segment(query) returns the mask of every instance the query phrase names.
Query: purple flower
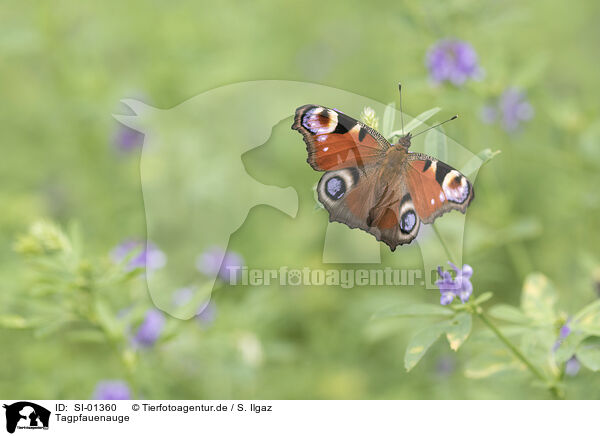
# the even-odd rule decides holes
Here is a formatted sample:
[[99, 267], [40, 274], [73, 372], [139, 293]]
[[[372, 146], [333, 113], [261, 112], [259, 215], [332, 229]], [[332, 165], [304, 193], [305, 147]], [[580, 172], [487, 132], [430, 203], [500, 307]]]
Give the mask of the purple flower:
[[144, 141], [144, 134], [140, 132], [122, 124], [119, 124], [118, 129], [115, 134], [114, 141], [115, 146], [119, 149], [126, 152], [132, 151], [134, 149], [142, 146]]
[[469, 79], [477, 79], [481, 77], [482, 73], [481, 69], [478, 64], [477, 55], [471, 44], [457, 39], [444, 39], [437, 42], [428, 52], [426, 56], [426, 62], [432, 81], [437, 84], [446, 81], [458, 86], [463, 84]]
[[199, 323], [203, 326], [207, 326], [211, 325], [214, 321], [216, 317], [217, 313], [216, 305], [210, 300], [201, 310], [196, 317]]
[[579, 372], [580, 368], [580, 364], [575, 356], [573, 356], [566, 362], [565, 367], [565, 374], [569, 375], [570, 376], [574, 376]]
[[180, 307], [186, 305], [192, 299], [193, 295], [193, 289], [189, 287], [185, 287], [177, 290], [173, 293], [173, 303], [176, 307]]
[[439, 358], [436, 364], [436, 371], [439, 376], [447, 376], [454, 372], [456, 368], [456, 359], [450, 355], [446, 355]]
[[455, 272], [455, 276], [453, 280], [451, 273], [447, 271], [443, 271], [441, 266], [438, 267], [438, 272], [441, 278], [435, 283], [441, 293], [440, 303], [443, 305], [448, 305], [458, 296], [463, 303], [468, 302], [473, 289], [470, 279], [473, 273], [472, 267], [466, 264], [460, 269], [451, 262], [448, 262]]
[[117, 264], [126, 260], [125, 270], [130, 271], [139, 268], [145, 268], [149, 271], [160, 269], [166, 264], [166, 255], [151, 242], [144, 243], [139, 241], [131, 240], [127, 240], [113, 249], [111, 253], [111, 257]]
[[[208, 300], [199, 304], [195, 317], [201, 324], [206, 326], [212, 324], [216, 316], [216, 306], [212, 301]], [[187, 288], [182, 288], [176, 291], [173, 296], [173, 301], [175, 306], [179, 307], [189, 303], [193, 296], [193, 289], [186, 287]]]
[[513, 132], [517, 130], [521, 122], [528, 121], [533, 117], [534, 113], [533, 107], [526, 99], [525, 93], [513, 87], [508, 87], [496, 102], [490, 105], [486, 105], [482, 110], [481, 115], [483, 121], [490, 124], [500, 119], [502, 127], [508, 132]]
[[166, 318], [162, 312], [156, 309], [149, 309], [146, 313], [145, 317], [138, 329], [133, 339], [134, 344], [144, 347], [150, 347], [158, 340], [166, 322]]
[[239, 275], [241, 268], [244, 264], [243, 258], [238, 254], [234, 252], [227, 252], [219, 247], [212, 247], [199, 256], [196, 263], [197, 269], [206, 275], [212, 277], [218, 276], [224, 281], [229, 282], [233, 275]]
[[559, 330], [559, 336], [554, 344], [553, 349], [554, 352], [558, 349], [564, 340], [570, 335], [572, 330], [571, 329], [569, 325], [570, 319], [567, 319], [567, 320], [564, 325], [563, 324]]
[[128, 385], [124, 381], [118, 380], [104, 380], [97, 383], [93, 394], [91, 399], [98, 400], [131, 400], [131, 393]]
[[571, 329], [568, 324], [568, 322], [561, 327], [559, 332], [559, 336], [561, 340], [566, 338], [571, 333]]

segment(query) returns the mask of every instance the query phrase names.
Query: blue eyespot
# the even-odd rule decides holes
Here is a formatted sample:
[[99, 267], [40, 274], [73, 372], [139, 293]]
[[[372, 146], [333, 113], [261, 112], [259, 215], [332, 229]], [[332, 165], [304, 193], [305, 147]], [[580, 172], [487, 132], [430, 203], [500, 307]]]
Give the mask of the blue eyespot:
[[345, 194], [346, 190], [346, 186], [344, 180], [338, 176], [334, 176], [329, 179], [326, 183], [326, 193], [329, 198], [333, 200], [338, 200]]
[[401, 232], [407, 234], [411, 232], [414, 228], [416, 224], [417, 220], [414, 211], [410, 210], [404, 213], [401, 217], [399, 225]]

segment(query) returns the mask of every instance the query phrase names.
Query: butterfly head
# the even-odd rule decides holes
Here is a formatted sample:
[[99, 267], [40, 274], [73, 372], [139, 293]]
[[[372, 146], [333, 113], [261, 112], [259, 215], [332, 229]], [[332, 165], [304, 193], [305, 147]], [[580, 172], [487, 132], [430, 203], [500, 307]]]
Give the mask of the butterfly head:
[[411, 133], [407, 133], [406, 135], [400, 137], [394, 146], [401, 147], [407, 150], [410, 148], [411, 144], [412, 135]]

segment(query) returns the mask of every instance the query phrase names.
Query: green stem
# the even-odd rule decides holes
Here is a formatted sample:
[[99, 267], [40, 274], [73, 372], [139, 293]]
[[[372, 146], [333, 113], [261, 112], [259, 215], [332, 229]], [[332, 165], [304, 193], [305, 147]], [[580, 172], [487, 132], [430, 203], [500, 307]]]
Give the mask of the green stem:
[[446, 243], [438, 229], [435, 223], [432, 223], [432, 226], [437, 236], [445, 251], [449, 261], [457, 265], [453, 258], [453, 257]]
[[492, 331], [512, 352], [537, 378], [549, 386], [549, 389], [552, 395], [555, 399], [559, 399], [562, 397], [557, 387], [555, 386], [553, 381], [547, 379], [533, 363], [492, 323], [492, 321], [483, 313], [481, 308], [477, 305], [476, 309], [476, 313], [479, 317]]

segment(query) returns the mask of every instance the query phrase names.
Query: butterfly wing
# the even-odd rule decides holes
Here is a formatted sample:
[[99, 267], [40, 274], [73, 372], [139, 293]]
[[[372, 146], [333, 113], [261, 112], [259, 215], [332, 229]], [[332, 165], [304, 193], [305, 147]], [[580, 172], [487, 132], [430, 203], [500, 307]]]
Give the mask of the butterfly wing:
[[308, 162], [312, 168], [318, 171], [324, 171], [337, 170], [350, 167], [362, 168], [381, 159], [390, 147], [389, 143], [379, 132], [339, 111], [321, 106], [311, 105], [303, 105], [296, 110], [294, 121], [291, 129], [298, 130], [302, 135], [307, 147], [308, 155]]
[[415, 210], [423, 223], [431, 223], [438, 217], [452, 210], [457, 210], [465, 214], [466, 209], [474, 197], [473, 187], [466, 177], [458, 171], [445, 163], [421, 153], [408, 153], [408, 165], [406, 165], [406, 180], [410, 194], [413, 199]]
[[305, 105], [297, 109], [292, 127], [302, 134], [307, 147], [309, 164], [317, 171], [326, 171], [317, 185], [318, 198], [329, 213], [330, 221], [342, 222], [352, 228], [360, 228], [388, 245], [393, 252], [398, 245], [410, 243], [417, 235], [421, 222], [430, 223], [446, 212], [453, 210], [464, 212], [474, 196], [473, 187], [465, 176], [448, 165], [427, 155], [396, 150], [395, 158], [391, 158], [389, 142], [378, 132], [362, 123], [338, 111], [321, 106]]
[[392, 183], [386, 183], [386, 177], [382, 175], [382, 168], [374, 165], [368, 165], [361, 171], [354, 167], [325, 172], [317, 187], [318, 198], [329, 213], [329, 220], [343, 223], [352, 228], [359, 228], [373, 235], [376, 239], [385, 243], [394, 251], [397, 245], [406, 244], [412, 241], [417, 235], [420, 224], [407, 184], [401, 177], [397, 177]]

